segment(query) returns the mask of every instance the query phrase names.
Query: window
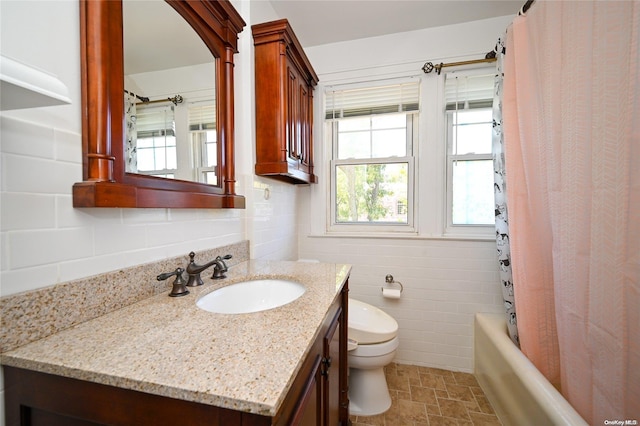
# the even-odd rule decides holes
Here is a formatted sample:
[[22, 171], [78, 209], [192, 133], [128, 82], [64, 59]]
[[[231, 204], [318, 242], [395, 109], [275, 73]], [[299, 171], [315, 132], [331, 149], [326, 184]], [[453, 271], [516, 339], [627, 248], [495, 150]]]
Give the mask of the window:
[[199, 182], [215, 185], [218, 183], [217, 176], [217, 166], [218, 150], [216, 126], [215, 100], [209, 100], [209, 101], [194, 103], [189, 106], [188, 114], [189, 132], [192, 145], [193, 161], [195, 172], [195, 180]]
[[327, 133], [332, 148], [331, 171], [331, 230], [350, 231], [361, 230], [414, 231], [414, 154], [417, 138], [419, 103], [419, 83], [413, 82], [326, 91], [327, 104], [326, 119]]
[[492, 108], [494, 75], [485, 69], [472, 72], [450, 72], [445, 77], [446, 120], [447, 126], [447, 202], [448, 232], [470, 232], [470, 228], [494, 224], [494, 209], [492, 145]]
[[177, 153], [175, 129], [174, 105], [146, 105], [142, 104], [137, 106], [136, 116], [137, 138], [137, 168], [136, 173], [168, 178], [174, 178], [177, 168]]

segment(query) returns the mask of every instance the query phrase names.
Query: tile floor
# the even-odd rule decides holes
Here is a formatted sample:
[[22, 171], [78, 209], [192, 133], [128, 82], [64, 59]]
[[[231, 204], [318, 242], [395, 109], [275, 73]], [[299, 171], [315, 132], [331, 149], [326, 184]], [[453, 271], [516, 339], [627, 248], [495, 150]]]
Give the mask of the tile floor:
[[352, 426], [414, 426], [497, 425], [501, 425], [490, 404], [476, 380], [472, 374], [418, 366], [391, 363], [385, 370], [393, 405], [386, 413], [375, 416], [351, 416]]

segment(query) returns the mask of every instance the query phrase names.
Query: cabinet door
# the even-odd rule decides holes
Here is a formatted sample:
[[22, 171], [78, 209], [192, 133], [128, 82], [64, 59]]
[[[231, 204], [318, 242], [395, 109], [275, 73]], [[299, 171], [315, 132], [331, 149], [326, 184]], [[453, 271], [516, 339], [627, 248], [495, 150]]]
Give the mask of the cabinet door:
[[323, 425], [322, 410], [322, 388], [323, 366], [321, 357], [317, 355], [312, 369], [312, 373], [306, 383], [301, 396], [290, 423], [291, 426], [319, 426]]
[[287, 160], [294, 168], [303, 172], [311, 174], [312, 170], [311, 130], [312, 126], [312, 89], [292, 61], [287, 60], [287, 112], [286, 135], [286, 146], [288, 154]]
[[299, 89], [301, 78], [295, 67], [287, 60], [287, 103], [286, 107], [287, 111], [286, 134], [287, 161], [292, 164], [290, 165], [297, 170], [301, 154], [301, 122], [302, 118], [300, 114], [300, 101]]
[[325, 382], [323, 387], [324, 395], [324, 425], [329, 426], [333, 426], [341, 424], [340, 412], [341, 402], [340, 363], [340, 341], [342, 312], [342, 308], [339, 308], [324, 338], [323, 363], [323, 374]]
[[300, 123], [299, 150], [299, 167], [303, 172], [311, 174], [313, 173], [312, 166], [311, 136], [312, 122], [313, 118], [311, 113], [312, 109], [312, 89], [307, 85], [306, 81], [301, 81], [298, 90]]

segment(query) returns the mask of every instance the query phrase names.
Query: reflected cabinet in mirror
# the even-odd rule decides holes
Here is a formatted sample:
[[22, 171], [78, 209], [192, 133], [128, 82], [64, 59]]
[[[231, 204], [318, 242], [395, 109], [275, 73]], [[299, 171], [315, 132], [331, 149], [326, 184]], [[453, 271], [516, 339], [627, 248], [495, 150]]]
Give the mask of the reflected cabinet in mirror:
[[154, 0], [148, 1], [80, 0], [83, 144], [83, 181], [73, 186], [73, 207], [231, 208], [245, 208], [245, 198], [235, 193], [233, 90], [233, 57], [237, 50], [237, 38], [246, 24], [228, 0], [209, 1]]

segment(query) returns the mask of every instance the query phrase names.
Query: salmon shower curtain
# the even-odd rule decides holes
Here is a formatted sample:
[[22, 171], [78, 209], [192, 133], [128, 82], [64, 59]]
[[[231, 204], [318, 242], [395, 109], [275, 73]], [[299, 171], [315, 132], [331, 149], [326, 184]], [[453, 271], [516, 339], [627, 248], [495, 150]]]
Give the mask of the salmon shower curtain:
[[538, 0], [525, 15], [517, 17], [507, 32], [504, 72], [503, 114], [510, 235], [515, 298], [521, 349], [590, 424], [601, 425], [607, 420], [640, 420], [640, 1], [550, 1]]

